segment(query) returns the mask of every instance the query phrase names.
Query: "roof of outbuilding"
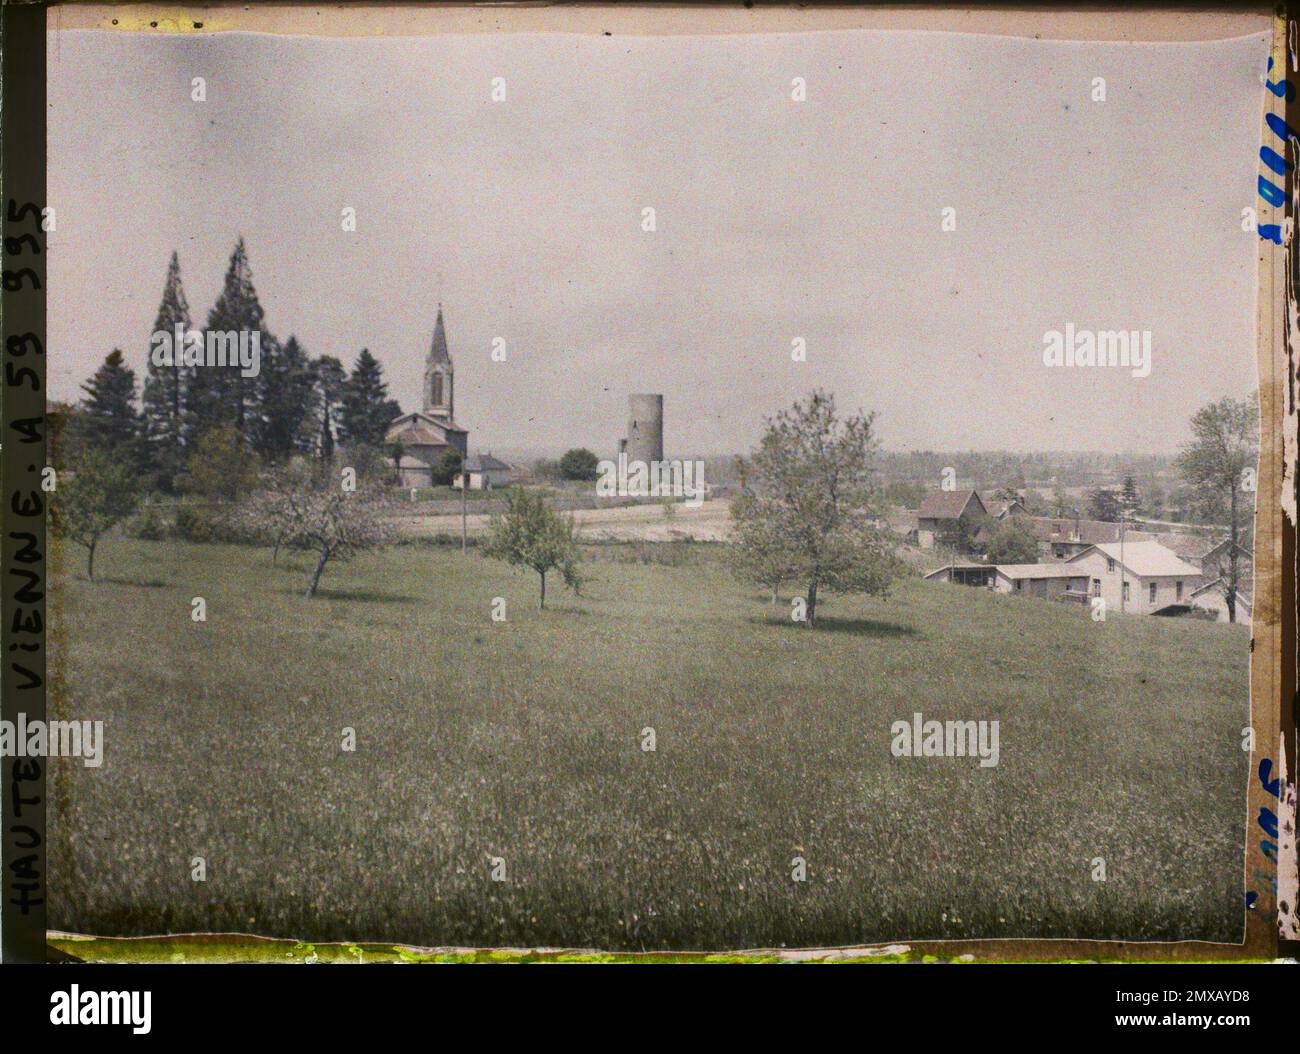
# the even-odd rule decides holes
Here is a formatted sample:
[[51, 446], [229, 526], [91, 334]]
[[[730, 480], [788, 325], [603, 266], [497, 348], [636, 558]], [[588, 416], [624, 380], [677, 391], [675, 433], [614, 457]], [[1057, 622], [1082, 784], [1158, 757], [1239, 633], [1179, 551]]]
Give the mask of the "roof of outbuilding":
[[1068, 563], [1032, 563], [1028, 564], [996, 564], [997, 573], [1012, 579], [1062, 578], [1079, 578], [1088, 577], [1079, 568], [1073, 567]]
[[464, 469], [471, 472], [509, 470], [510, 465], [494, 457], [490, 453], [482, 455], [472, 455], [464, 461]]
[[957, 519], [972, 499], [979, 505], [980, 511], [984, 511], [984, 507], [976, 491], [964, 490], [932, 492], [926, 495], [917, 511], [918, 518], [939, 519]]

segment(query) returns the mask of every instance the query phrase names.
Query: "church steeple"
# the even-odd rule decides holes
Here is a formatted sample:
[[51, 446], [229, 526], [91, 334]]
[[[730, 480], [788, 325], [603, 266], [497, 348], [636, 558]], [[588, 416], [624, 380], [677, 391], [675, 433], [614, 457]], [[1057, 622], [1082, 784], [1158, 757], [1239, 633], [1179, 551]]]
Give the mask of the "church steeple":
[[454, 400], [454, 371], [448, 348], [441, 303], [439, 304], [431, 346], [426, 360], [423, 410], [428, 415], [453, 420]]

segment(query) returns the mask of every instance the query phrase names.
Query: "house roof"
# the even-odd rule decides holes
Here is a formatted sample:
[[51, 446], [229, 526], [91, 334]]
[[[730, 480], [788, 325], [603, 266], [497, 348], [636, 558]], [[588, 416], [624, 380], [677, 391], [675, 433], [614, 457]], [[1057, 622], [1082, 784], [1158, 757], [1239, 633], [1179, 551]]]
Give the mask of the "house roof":
[[409, 428], [391, 434], [391, 441], [398, 441], [405, 446], [413, 446], [434, 445], [443, 446], [447, 445], [445, 437], [423, 428]]
[[995, 570], [994, 565], [970, 562], [971, 563], [960, 563], [944, 565], [924, 575], [924, 578], [931, 579], [942, 574], [948, 573], [955, 570], [961, 571], [970, 570]]
[[[1121, 524], [1107, 521], [1067, 518], [1028, 517], [1017, 521], [1023, 524], [1042, 542], [1068, 542], [1076, 544], [1094, 545], [1119, 541]], [[1151, 534], [1136, 530], [1131, 525], [1125, 529], [1126, 540], [1133, 539], [1148, 541], [1154, 539]]]
[[1067, 563], [1077, 562], [1094, 549], [1119, 562], [1130, 572], [1140, 577], [1167, 576], [1179, 576], [1192, 577], [1201, 575], [1200, 568], [1186, 562], [1170, 549], [1156, 541], [1133, 541], [1126, 538], [1121, 561], [1121, 546], [1117, 543], [1104, 543], [1093, 546], [1071, 558]]
[[472, 455], [463, 462], [465, 471], [472, 472], [510, 470], [511, 466], [504, 462], [494, 457], [490, 454]]
[[399, 460], [399, 467], [404, 470], [416, 470], [431, 471], [430, 466], [425, 462], [419, 459], [409, 455], [402, 455]]
[[981, 513], [986, 509], [975, 490], [934, 491], [926, 495], [917, 511], [918, 519], [958, 519], [972, 499], [976, 502]]
[[997, 573], [1011, 579], [1079, 578], [1088, 577], [1080, 569], [1068, 563], [1032, 563], [1028, 564], [996, 564]]

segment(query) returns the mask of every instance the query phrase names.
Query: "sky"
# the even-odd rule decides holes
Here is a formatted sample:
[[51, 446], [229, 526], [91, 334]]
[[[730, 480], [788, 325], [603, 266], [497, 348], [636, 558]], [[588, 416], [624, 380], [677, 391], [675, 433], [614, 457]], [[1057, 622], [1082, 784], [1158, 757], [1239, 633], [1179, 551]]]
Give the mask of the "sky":
[[[195, 321], [207, 318], [237, 237], [243, 235], [269, 331], [350, 363], [364, 346], [378, 357], [403, 410], [418, 409], [425, 356], [440, 302], [456, 372], [456, 416], [475, 450], [556, 451], [583, 444], [606, 457], [624, 433], [629, 392], [663, 392], [667, 454], [740, 453], [758, 440], [763, 419], [819, 386], [833, 391], [842, 409], [874, 411], [885, 448], [1174, 452], [1188, 437], [1187, 420], [1202, 403], [1255, 388], [1256, 235], [1242, 229], [1241, 210], [1255, 203], [1267, 37], [1193, 43], [1084, 43], [959, 34], [857, 31], [668, 38], [537, 34], [330, 39], [239, 33], [176, 36], [64, 29], [49, 42], [49, 200], [59, 219], [49, 238], [50, 397], [68, 400], [114, 346], [142, 376], [168, 260], [175, 249]], [[1152, 371], [1045, 367], [1044, 333], [1076, 329], [1151, 331]], [[341, 230], [341, 209], [356, 209], [357, 231]], [[793, 339], [806, 341], [807, 362], [791, 361]], [[205, 78], [206, 101], [192, 101], [192, 78]], [[942, 230], [942, 209], [955, 208], [956, 230]], [[1106, 80], [1105, 102], [1091, 99], [1095, 77]], [[656, 231], [643, 231], [643, 208], [655, 209]], [[791, 99], [793, 78], [805, 80], [806, 100]], [[496, 337], [505, 340], [506, 361], [491, 359]], [[496, 77], [505, 78], [505, 100], [491, 99]]]

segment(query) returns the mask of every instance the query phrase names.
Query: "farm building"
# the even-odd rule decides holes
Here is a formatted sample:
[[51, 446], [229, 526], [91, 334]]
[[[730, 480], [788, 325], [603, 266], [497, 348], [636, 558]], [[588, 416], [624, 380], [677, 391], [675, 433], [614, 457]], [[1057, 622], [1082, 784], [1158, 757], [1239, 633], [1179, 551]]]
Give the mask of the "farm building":
[[[1226, 597], [1227, 589], [1227, 580], [1220, 578], [1205, 584], [1191, 594], [1191, 606], [1197, 609], [1214, 613], [1217, 621], [1224, 622], [1230, 621]], [[1237, 590], [1235, 608], [1235, 621], [1249, 626], [1252, 622], [1253, 602], [1252, 589], [1244, 585]]]
[[471, 456], [465, 459], [461, 474], [455, 478], [454, 486], [459, 487], [464, 486], [464, 480], [468, 477], [468, 490], [480, 490], [507, 487], [512, 483], [513, 473], [510, 465], [489, 454]]
[[964, 522], [972, 538], [979, 526], [987, 517], [987, 510], [975, 490], [961, 490], [932, 492], [925, 497], [917, 511], [917, 543], [922, 548], [933, 548], [937, 540], [955, 533], [960, 529], [959, 520]]
[[993, 565], [977, 563], [948, 564], [923, 576], [929, 581], [946, 581], [964, 585], [988, 587], [993, 585], [993, 579], [996, 569]]
[[1155, 613], [1169, 608], [1190, 607], [1192, 593], [1205, 583], [1200, 568], [1183, 560], [1172, 550], [1156, 541], [1133, 541], [1130, 534], [1123, 544], [1102, 543], [1085, 549], [1066, 562], [1063, 566], [1077, 569], [1088, 578], [1088, 594], [1105, 598], [1108, 609], [1139, 613]]
[[1034, 563], [1030, 564], [996, 564], [993, 585], [995, 591], [1020, 595], [1053, 599], [1067, 598], [1067, 593], [1080, 600], [1085, 597], [1088, 586], [1088, 576], [1067, 563]]

